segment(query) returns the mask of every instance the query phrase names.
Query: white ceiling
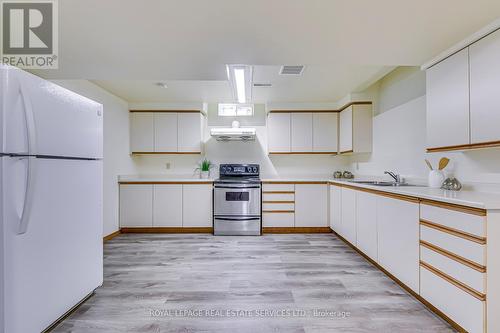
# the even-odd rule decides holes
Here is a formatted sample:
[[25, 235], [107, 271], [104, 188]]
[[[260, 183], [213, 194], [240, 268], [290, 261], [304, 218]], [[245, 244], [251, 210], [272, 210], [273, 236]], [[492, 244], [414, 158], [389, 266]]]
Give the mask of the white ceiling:
[[[216, 101], [230, 99], [230, 92], [226, 81], [225, 64], [240, 63], [256, 65], [254, 82], [272, 82], [273, 88], [254, 88], [255, 101], [332, 101], [375, 80], [395, 65], [418, 66], [500, 16], [500, 0], [428, 0], [412, 1], [390, 0], [251, 0], [184, 0], [180, 1], [160, 0], [139, 1], [135, 0], [59, 0], [59, 70], [37, 71], [43, 77], [54, 79], [89, 79], [129, 101], [142, 102]], [[283, 78], [277, 75], [277, 67], [283, 64], [291, 65], [304, 64], [306, 68], [302, 77]], [[167, 82], [169, 89], [158, 88], [151, 83], [159, 81]]]

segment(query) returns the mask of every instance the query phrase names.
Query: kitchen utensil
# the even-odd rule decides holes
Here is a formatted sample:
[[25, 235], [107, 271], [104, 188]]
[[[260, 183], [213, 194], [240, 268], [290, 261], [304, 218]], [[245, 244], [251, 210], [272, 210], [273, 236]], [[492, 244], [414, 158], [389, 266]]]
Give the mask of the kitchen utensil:
[[446, 179], [445, 180], [442, 185], [441, 188], [447, 190], [458, 191], [462, 188], [462, 184], [454, 177], [450, 177]]
[[432, 171], [433, 169], [432, 164], [428, 161], [430, 160], [425, 159], [425, 161], [430, 170]]
[[439, 188], [442, 186], [444, 179], [445, 179], [444, 174], [441, 170], [433, 170], [429, 172], [428, 181], [428, 186], [431, 188]]
[[448, 164], [450, 160], [448, 158], [444, 157], [440, 159], [439, 164], [439, 170], [443, 170]]

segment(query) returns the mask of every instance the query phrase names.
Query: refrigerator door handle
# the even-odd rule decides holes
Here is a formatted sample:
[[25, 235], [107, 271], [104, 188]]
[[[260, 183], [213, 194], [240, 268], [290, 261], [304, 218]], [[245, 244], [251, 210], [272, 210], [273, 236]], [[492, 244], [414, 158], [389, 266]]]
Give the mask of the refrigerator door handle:
[[27, 175], [25, 195], [23, 207], [21, 215], [19, 227], [18, 234], [22, 234], [26, 233], [28, 228], [33, 202], [33, 198], [35, 182], [36, 164], [36, 157], [32, 156], [28, 156], [26, 157], [21, 157], [21, 159], [27, 159]]
[[28, 155], [36, 155], [36, 132], [35, 124], [34, 115], [31, 103], [27, 97], [22, 86], [20, 84], [19, 89], [22, 99], [24, 106], [24, 111], [25, 115], [27, 132], [28, 146]]

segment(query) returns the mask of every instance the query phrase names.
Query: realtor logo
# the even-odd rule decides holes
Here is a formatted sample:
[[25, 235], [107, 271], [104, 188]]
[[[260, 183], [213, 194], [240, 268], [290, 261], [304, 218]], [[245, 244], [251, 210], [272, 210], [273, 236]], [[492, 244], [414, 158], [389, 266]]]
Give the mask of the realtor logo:
[[1, 14], [2, 22], [1, 27], [2, 31], [1, 36], [1, 63], [8, 64], [21, 68], [36, 69], [56, 69], [58, 65], [57, 53], [58, 49], [57, 30], [57, 0], [21, 1], [5, 0], [1, 0]]

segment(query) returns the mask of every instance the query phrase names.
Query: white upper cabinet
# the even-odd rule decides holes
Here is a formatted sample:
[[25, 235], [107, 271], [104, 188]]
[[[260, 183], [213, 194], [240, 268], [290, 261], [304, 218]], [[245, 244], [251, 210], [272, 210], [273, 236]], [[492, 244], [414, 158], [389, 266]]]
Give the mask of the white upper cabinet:
[[500, 90], [500, 30], [491, 34], [471, 45], [469, 49], [470, 63], [470, 117], [471, 139], [471, 144], [491, 142], [500, 140], [500, 102], [499, 98]]
[[352, 124], [353, 118], [353, 107], [351, 106], [342, 111], [340, 114], [340, 122], [339, 126], [340, 130], [339, 137], [339, 152], [349, 152], [353, 150], [353, 128]]
[[328, 185], [324, 184], [295, 184], [295, 227], [328, 227]]
[[291, 152], [312, 152], [313, 148], [313, 113], [291, 113]]
[[291, 117], [291, 113], [270, 113], [268, 117], [268, 148], [269, 152], [290, 152], [291, 148], [291, 135], [290, 137], [291, 130], [290, 125]]
[[469, 132], [469, 58], [468, 49], [464, 49], [439, 63], [428, 69], [426, 74], [427, 78], [427, 147], [430, 148], [465, 145], [470, 143]]
[[130, 148], [132, 152], [154, 152], [154, 117], [153, 113], [145, 112], [132, 112], [130, 115]]
[[372, 105], [371, 104], [354, 104], [342, 110], [339, 117], [339, 153], [366, 153], [372, 151], [372, 122], [373, 118], [372, 111]]
[[154, 144], [156, 152], [177, 152], [178, 142], [178, 138], [177, 113], [154, 113]]
[[378, 196], [377, 199], [377, 215], [378, 241], [378, 263], [414, 291], [419, 293], [419, 206], [418, 202], [410, 202], [402, 200]]
[[200, 113], [196, 112], [184, 113], [181, 112], [177, 114], [178, 116], [178, 152], [201, 152], [201, 145], [202, 131], [201, 127], [202, 121]]
[[201, 153], [202, 133], [202, 114], [198, 112], [178, 112], [166, 111], [140, 112], [136, 111], [130, 113], [130, 131], [131, 153]]
[[333, 112], [323, 113], [313, 113], [313, 152], [338, 152], [338, 120], [339, 116], [338, 113]]

